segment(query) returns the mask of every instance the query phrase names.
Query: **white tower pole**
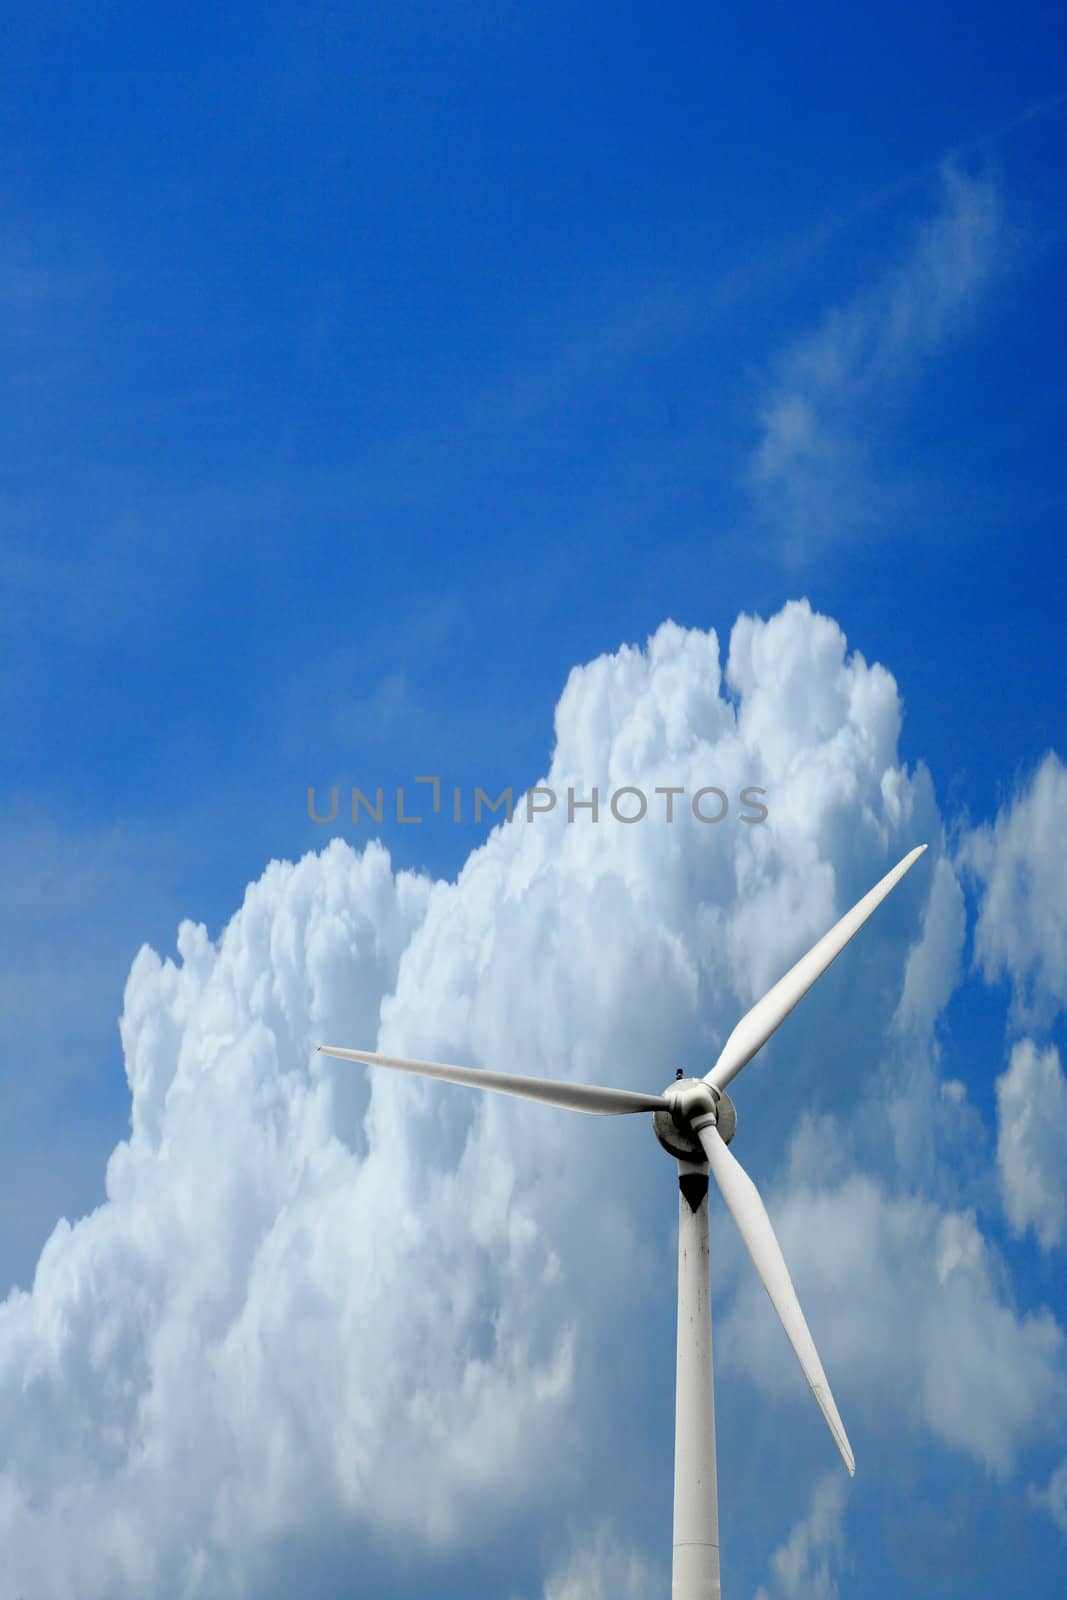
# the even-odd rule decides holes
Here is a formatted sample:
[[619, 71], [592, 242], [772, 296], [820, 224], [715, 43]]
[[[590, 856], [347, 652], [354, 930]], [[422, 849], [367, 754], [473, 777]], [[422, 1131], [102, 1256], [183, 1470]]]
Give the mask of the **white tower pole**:
[[679, 1160], [678, 1310], [677, 1337], [675, 1462], [672, 1600], [720, 1600], [720, 1578], [710, 1301], [707, 1167]]

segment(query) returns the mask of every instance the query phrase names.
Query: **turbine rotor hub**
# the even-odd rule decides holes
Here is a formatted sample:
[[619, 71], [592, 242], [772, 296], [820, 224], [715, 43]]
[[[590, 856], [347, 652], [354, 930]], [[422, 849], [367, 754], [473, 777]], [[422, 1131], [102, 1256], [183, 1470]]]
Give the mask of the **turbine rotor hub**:
[[728, 1144], [733, 1138], [737, 1123], [736, 1111], [727, 1094], [699, 1079], [676, 1079], [663, 1091], [670, 1107], [656, 1110], [652, 1117], [653, 1130], [659, 1143], [672, 1157], [689, 1162], [704, 1163], [706, 1158], [697, 1136], [698, 1129], [710, 1123], [716, 1125], [723, 1140]]

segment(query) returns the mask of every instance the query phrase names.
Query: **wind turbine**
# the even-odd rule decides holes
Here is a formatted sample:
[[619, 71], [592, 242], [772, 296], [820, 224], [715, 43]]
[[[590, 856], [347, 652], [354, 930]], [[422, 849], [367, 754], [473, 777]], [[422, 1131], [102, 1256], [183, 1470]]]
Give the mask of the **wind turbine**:
[[727, 1088], [925, 850], [923, 844], [912, 850], [816, 943], [736, 1024], [712, 1069], [701, 1079], [679, 1077], [659, 1095], [454, 1066], [323, 1045], [316, 1048], [331, 1056], [527, 1098], [593, 1114], [651, 1113], [654, 1133], [663, 1148], [678, 1161], [679, 1186], [677, 1360], [672, 1600], [720, 1600], [720, 1580], [708, 1246], [708, 1171], [713, 1175], [788, 1337], [850, 1475], [856, 1470], [852, 1450], [763, 1202], [754, 1184], [728, 1148], [738, 1122]]

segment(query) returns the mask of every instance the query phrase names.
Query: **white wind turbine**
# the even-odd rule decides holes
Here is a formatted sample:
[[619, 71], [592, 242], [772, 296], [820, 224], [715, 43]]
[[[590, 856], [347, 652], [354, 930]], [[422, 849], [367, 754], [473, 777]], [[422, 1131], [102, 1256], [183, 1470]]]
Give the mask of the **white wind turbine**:
[[736, 1130], [736, 1112], [725, 1088], [762, 1046], [924, 851], [925, 844], [912, 850], [805, 954], [736, 1024], [711, 1071], [702, 1079], [678, 1079], [658, 1095], [439, 1064], [329, 1046], [317, 1047], [328, 1055], [522, 1097], [594, 1114], [651, 1112], [656, 1139], [679, 1163], [679, 1214], [675, 1462], [672, 1600], [720, 1600], [720, 1578], [709, 1278], [707, 1198], [710, 1169], [788, 1337], [850, 1474], [855, 1470], [854, 1456], [763, 1202], [753, 1182], [727, 1148]]

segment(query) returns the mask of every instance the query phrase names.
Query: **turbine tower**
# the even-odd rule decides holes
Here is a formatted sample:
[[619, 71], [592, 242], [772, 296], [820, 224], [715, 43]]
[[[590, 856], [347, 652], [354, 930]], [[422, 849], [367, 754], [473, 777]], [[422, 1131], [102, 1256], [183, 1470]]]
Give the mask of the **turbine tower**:
[[728, 1148], [737, 1126], [736, 1111], [726, 1091], [734, 1076], [748, 1063], [925, 850], [923, 844], [912, 850], [808, 951], [736, 1024], [713, 1067], [703, 1079], [679, 1077], [659, 1095], [454, 1066], [323, 1045], [316, 1048], [331, 1056], [527, 1098], [593, 1114], [651, 1113], [655, 1137], [678, 1164], [679, 1186], [677, 1360], [672, 1600], [720, 1600], [720, 1581], [708, 1244], [708, 1173], [713, 1176], [788, 1337], [850, 1475], [856, 1470], [852, 1450], [765, 1207], [756, 1187]]

